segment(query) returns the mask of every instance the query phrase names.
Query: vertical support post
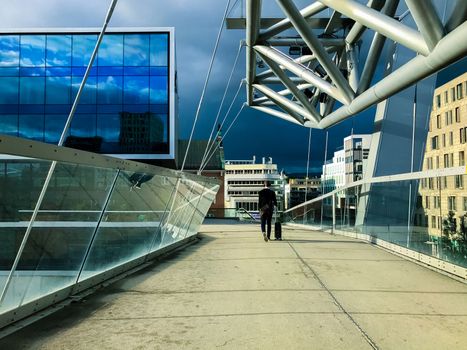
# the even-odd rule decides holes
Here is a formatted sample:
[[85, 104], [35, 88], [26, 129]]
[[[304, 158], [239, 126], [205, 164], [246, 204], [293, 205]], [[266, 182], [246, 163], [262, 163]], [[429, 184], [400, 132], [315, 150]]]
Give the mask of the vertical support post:
[[332, 228], [331, 232], [334, 234], [335, 233], [336, 225], [336, 194], [333, 194], [332, 197]]
[[76, 283], [78, 283], [89, 255], [95, 240], [98, 231], [103, 218], [108, 206], [111, 197], [118, 179], [119, 173], [120, 175], [120, 170], [117, 171], [111, 185], [108, 193], [105, 200], [95, 228], [90, 241], [87, 248], [82, 262], [78, 273], [76, 279]]

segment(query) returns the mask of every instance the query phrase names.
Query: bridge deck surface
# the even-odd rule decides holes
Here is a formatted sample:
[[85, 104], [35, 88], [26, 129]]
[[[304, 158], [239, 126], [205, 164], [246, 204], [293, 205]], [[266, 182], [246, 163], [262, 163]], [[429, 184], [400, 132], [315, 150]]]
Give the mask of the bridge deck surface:
[[287, 228], [282, 241], [263, 242], [259, 234], [257, 225], [203, 225], [199, 242], [147, 268], [0, 341], [0, 349], [32, 348], [47, 349], [303, 349], [467, 349], [467, 285], [363, 242], [339, 236]]

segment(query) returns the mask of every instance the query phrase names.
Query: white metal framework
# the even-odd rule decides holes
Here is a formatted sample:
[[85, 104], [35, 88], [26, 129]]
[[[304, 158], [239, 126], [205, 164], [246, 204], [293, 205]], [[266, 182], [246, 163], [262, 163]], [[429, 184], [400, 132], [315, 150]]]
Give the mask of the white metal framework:
[[[262, 31], [261, 0], [246, 0], [246, 62], [247, 104], [255, 109], [303, 126], [322, 129], [332, 126], [354, 115], [412, 85], [418, 81], [437, 72], [465, 56], [467, 52], [467, 0], [451, 0], [456, 3], [454, 9], [444, 26], [431, 0], [404, 0], [408, 11], [400, 17], [396, 16], [400, 0], [371, 0], [365, 5], [356, 0], [317, 0], [300, 11], [292, 0], [276, 0], [285, 15], [283, 19]], [[371, 86], [375, 71], [380, 59], [386, 38], [415, 52], [415, 57]], [[375, 31], [362, 71], [358, 71], [358, 54], [361, 36], [368, 29]], [[401, 17], [411, 15], [418, 30], [402, 23]], [[321, 12], [328, 8], [331, 14], [328, 18], [319, 17]], [[264, 66], [263, 62], [269, 66], [269, 70], [257, 71], [258, 66]], [[290, 47], [289, 55], [280, 47]], [[282, 84], [285, 88], [278, 91], [277, 84]], [[296, 57], [291, 57], [292, 47]], [[295, 30], [290, 36], [290, 29]], [[257, 97], [258, 93], [264, 96]]]

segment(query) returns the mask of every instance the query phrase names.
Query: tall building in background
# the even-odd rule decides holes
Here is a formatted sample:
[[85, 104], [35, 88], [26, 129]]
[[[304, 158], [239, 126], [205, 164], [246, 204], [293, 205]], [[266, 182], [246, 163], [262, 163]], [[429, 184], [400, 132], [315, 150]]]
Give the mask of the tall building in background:
[[[431, 112], [423, 166], [423, 170], [439, 169], [462, 166], [466, 166], [467, 140], [467, 72], [437, 88], [434, 93], [433, 107]], [[418, 208], [415, 214], [415, 225], [421, 228], [425, 228], [430, 236], [441, 236], [446, 229], [451, 232], [466, 231], [467, 223], [467, 179], [465, 175], [458, 175], [454, 176], [447, 176], [436, 179], [424, 179], [420, 181]]]
[[235, 210], [244, 209], [250, 212], [258, 213], [258, 192], [264, 188], [264, 182], [269, 180], [272, 184], [271, 188], [275, 191], [278, 203], [278, 208], [280, 211], [284, 210], [284, 176], [278, 172], [277, 164], [272, 163], [272, 158], [262, 158], [262, 163], [256, 163], [256, 158], [254, 155], [252, 160], [226, 160], [225, 165], [225, 184], [224, 188], [225, 196], [225, 208], [229, 208]]
[[[327, 193], [345, 186], [363, 178], [366, 170], [368, 157], [372, 136], [365, 134], [349, 135], [344, 138], [342, 148], [334, 153], [334, 157], [323, 165], [323, 172], [321, 177], [323, 193]], [[337, 196], [338, 200], [337, 207], [349, 206], [355, 209], [355, 200], [354, 193], [349, 190], [345, 193], [339, 193]], [[325, 202], [330, 205], [331, 201], [329, 197]]]
[[291, 208], [314, 198], [315, 198], [321, 194], [321, 177], [311, 177], [305, 178], [293, 177], [288, 178], [288, 184], [285, 185], [285, 201], [286, 209]]
[[[124, 158], [175, 167], [177, 128], [174, 44], [174, 28], [111, 28], [106, 33], [101, 44], [76, 111], [65, 145]], [[57, 143], [59, 139], [98, 37], [99, 29], [91, 28], [67, 29], [40, 29], [2, 32], [0, 36], [0, 133], [27, 138], [49, 143]]]

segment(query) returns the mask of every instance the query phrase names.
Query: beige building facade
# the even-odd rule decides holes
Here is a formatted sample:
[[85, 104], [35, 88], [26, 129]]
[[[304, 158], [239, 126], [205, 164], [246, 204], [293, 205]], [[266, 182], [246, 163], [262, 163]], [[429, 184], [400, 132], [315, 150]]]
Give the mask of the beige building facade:
[[[467, 144], [467, 72], [441, 86], [435, 90], [423, 166], [423, 170], [441, 169], [462, 166], [466, 166]], [[426, 228], [430, 236], [441, 236], [448, 226], [451, 234], [458, 233], [467, 226], [466, 218], [467, 206], [467, 175], [457, 175], [430, 179], [424, 179], [420, 181], [418, 204], [418, 208], [415, 215], [415, 226]]]

